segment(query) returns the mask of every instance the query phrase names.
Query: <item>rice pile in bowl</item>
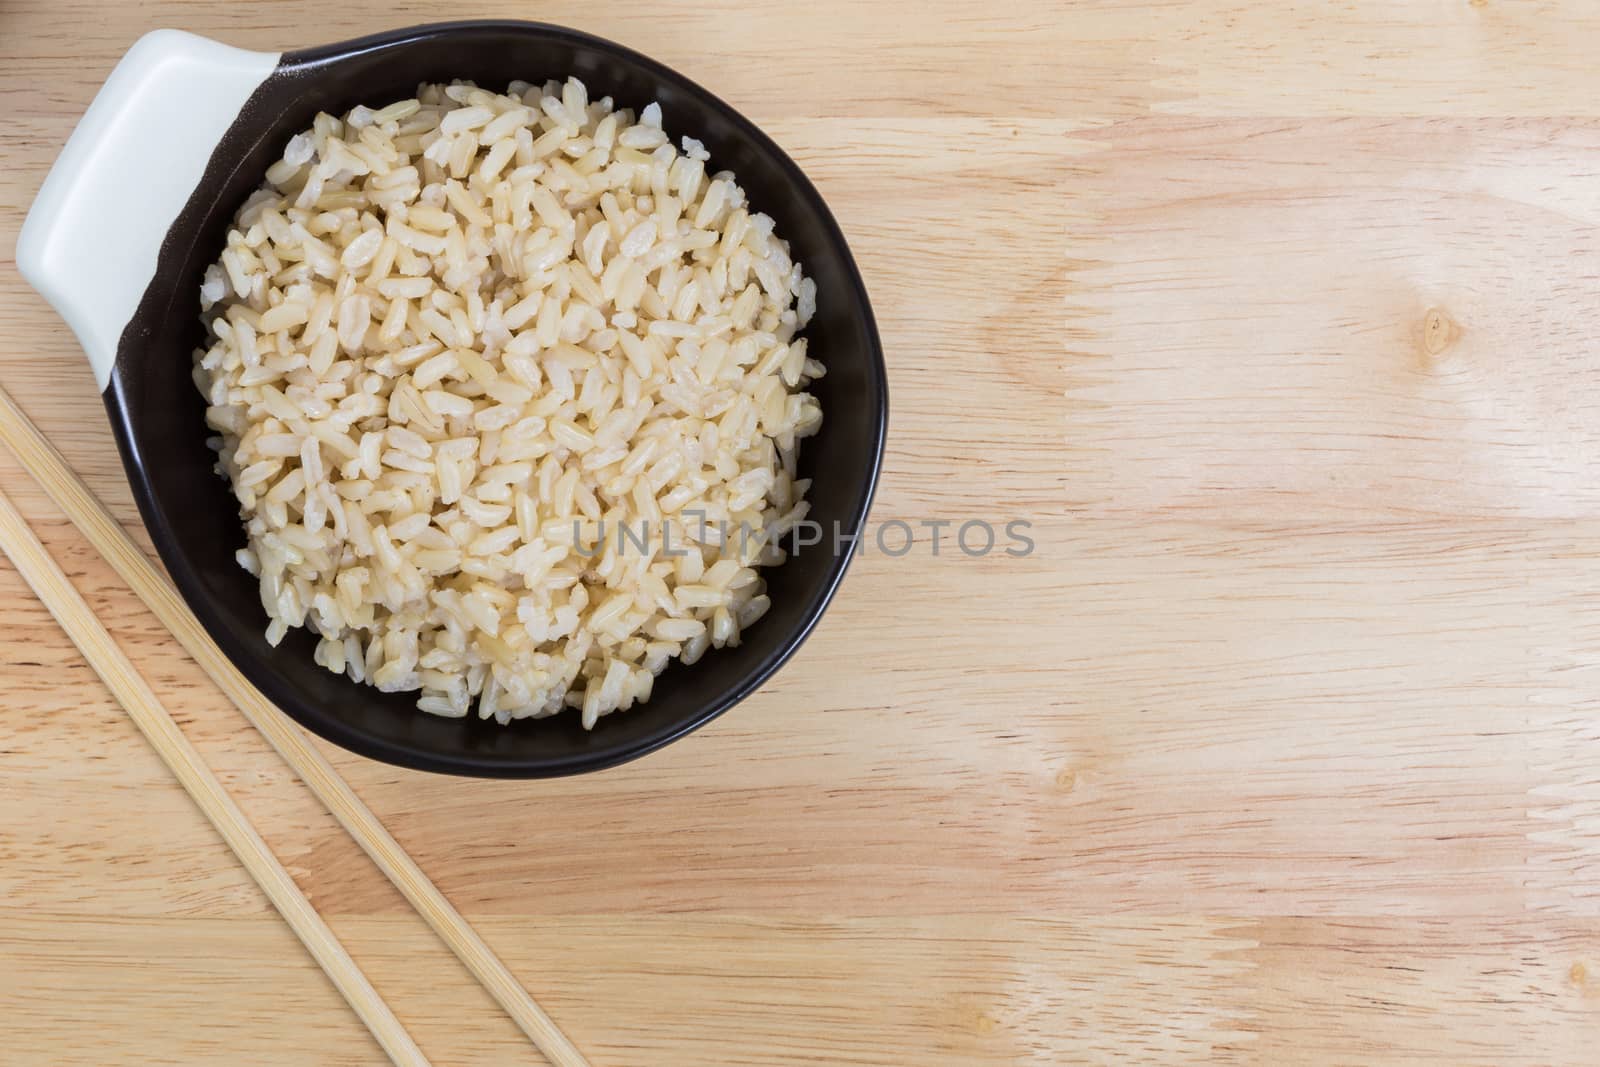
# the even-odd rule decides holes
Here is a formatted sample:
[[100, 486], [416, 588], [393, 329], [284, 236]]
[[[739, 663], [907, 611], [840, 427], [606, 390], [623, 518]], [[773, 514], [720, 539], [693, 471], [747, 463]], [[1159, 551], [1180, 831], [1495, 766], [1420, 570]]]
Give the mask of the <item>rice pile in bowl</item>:
[[693, 664], [709, 648], [731, 644], [769, 608], [758, 568], [784, 561], [776, 540], [804, 517], [806, 481], [795, 478], [798, 441], [819, 429], [822, 413], [804, 386], [824, 372], [796, 335], [814, 311], [815, 291], [765, 215], [751, 210], [733, 174], [706, 174], [706, 150], [689, 137], [673, 146], [654, 103], [636, 116], [571, 80], [490, 93], [467, 84], [422, 87], [416, 98], [314, 119], [240, 211], [201, 293], [209, 347], [196, 353], [195, 381], [207, 400], [213, 447], [240, 503], [249, 542], [238, 561], [257, 578], [273, 645], [295, 625], [318, 633], [317, 663], [385, 691], [419, 691], [422, 711], [510, 720], [580, 707], [584, 725], [649, 697], [655, 676], [674, 658]]

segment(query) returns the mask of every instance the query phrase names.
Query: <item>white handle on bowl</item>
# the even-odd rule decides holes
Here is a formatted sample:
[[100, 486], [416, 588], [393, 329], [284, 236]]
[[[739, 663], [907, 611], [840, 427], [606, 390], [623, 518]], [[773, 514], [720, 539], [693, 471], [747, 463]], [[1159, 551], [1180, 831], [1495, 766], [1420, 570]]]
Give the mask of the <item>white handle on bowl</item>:
[[34, 201], [16, 244], [19, 271], [60, 313], [83, 345], [102, 391], [107, 385], [121, 335], [152, 278], [165, 235], [201, 179], [213, 151], [250, 96], [277, 66], [279, 54], [241, 50], [181, 31], [157, 30], [142, 37], [118, 63], [69, 139]]

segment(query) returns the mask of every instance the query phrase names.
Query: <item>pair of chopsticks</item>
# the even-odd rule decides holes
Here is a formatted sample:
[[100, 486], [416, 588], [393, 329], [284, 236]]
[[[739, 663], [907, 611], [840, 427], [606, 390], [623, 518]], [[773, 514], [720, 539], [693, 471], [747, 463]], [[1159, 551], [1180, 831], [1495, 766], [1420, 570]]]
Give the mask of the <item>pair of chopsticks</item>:
[[[0, 388], [0, 438], [107, 561], [280, 755], [551, 1063], [557, 1067], [587, 1067], [587, 1061], [305, 735], [245, 680], [210, 639], [170, 585], [4, 390]], [[236, 854], [395, 1064], [426, 1065], [428, 1060], [178, 728], [171, 717], [5, 496], [0, 494], [0, 546]]]

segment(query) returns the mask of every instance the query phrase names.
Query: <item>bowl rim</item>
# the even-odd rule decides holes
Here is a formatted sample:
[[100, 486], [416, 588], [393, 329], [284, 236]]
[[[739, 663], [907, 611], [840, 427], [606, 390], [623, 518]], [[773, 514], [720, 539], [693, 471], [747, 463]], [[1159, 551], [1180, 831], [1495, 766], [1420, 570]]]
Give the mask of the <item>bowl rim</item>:
[[[606, 769], [645, 756], [709, 723], [753, 693], [787, 662], [811, 634], [831, 603], [856, 551], [835, 552], [829, 572], [797, 626], [737, 684], [700, 705], [697, 710], [630, 741], [601, 745], [589, 751], [545, 757], [498, 758], [464, 753], [445, 753], [364, 732], [323, 707], [302, 700], [277, 671], [234, 637], [212, 605], [212, 596], [182, 552], [157, 503], [128, 420], [123, 394], [127, 370], [119, 352], [104, 398], [132, 493], [158, 553], [186, 602], [233, 665], [278, 708], [308, 730], [358, 755], [403, 768], [477, 778], [524, 779], [559, 777]], [[700, 99], [773, 160], [806, 202], [810, 219], [840, 254], [845, 286], [856, 305], [868, 344], [864, 354], [868, 383], [876, 395], [869, 407], [871, 454], [860, 500], [845, 520], [853, 537], [860, 539], [879, 483], [889, 421], [887, 365], [866, 286], [844, 235], [823, 197], [797, 163], [759, 127], [714, 93], [657, 60], [605, 38], [563, 26], [523, 20], [464, 20], [414, 25], [286, 53], [261, 89], [268, 90], [285, 78], [314, 89], [319, 68], [372, 51], [443, 36], [478, 35], [553, 36], [613, 55]], [[219, 146], [194, 196], [203, 193], [215, 170], [238, 152], [229, 134]]]

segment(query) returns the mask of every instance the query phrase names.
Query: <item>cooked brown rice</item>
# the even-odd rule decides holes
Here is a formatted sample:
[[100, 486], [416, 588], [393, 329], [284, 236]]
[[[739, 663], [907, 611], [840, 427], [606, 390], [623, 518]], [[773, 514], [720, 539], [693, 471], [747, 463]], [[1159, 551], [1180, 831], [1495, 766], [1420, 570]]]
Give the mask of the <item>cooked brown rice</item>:
[[249, 542], [238, 561], [258, 579], [272, 644], [302, 624], [317, 633], [316, 662], [385, 691], [419, 691], [422, 711], [509, 720], [581, 707], [583, 725], [649, 697], [655, 676], [674, 658], [693, 664], [710, 648], [733, 644], [770, 606], [757, 568], [784, 561], [775, 539], [805, 517], [807, 481], [794, 478], [798, 440], [817, 431], [822, 413], [805, 386], [824, 372], [796, 334], [813, 314], [816, 289], [729, 172], [706, 174], [707, 151], [690, 137], [673, 146], [654, 103], [636, 117], [572, 79], [493, 94], [465, 83], [423, 86], [415, 98], [317, 119], [293, 140], [239, 213], [201, 291], [210, 347], [196, 354], [195, 381], [207, 400], [213, 447], [240, 503]]

